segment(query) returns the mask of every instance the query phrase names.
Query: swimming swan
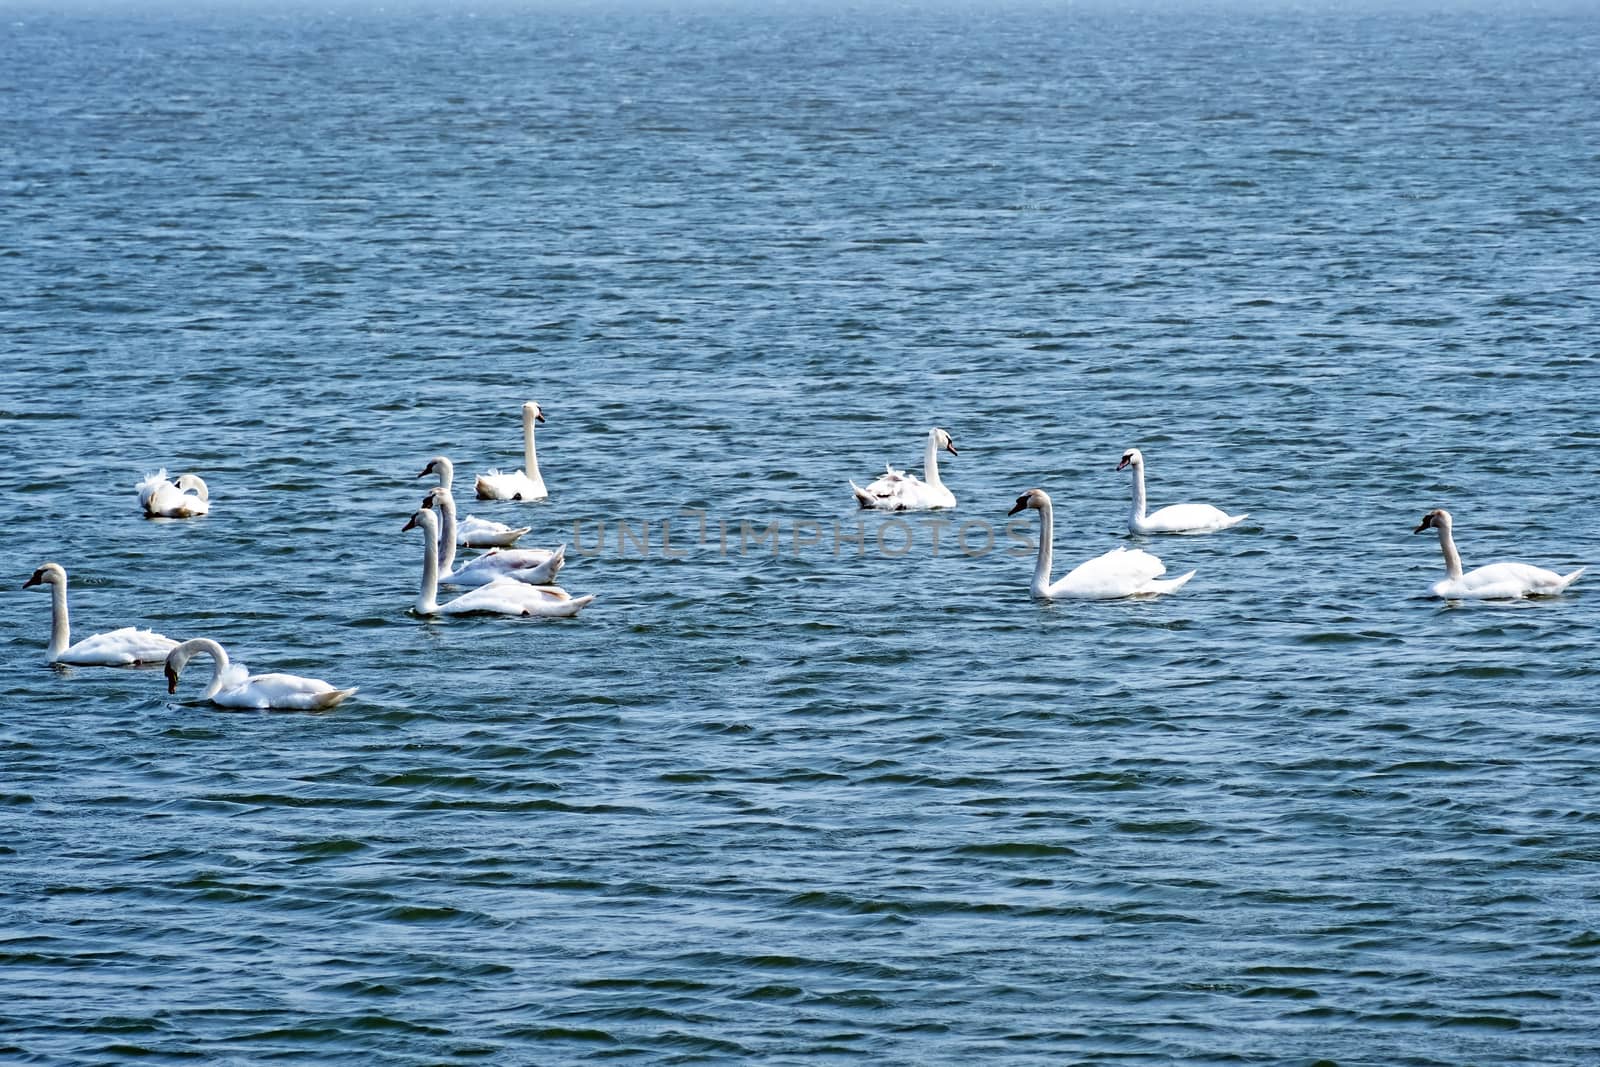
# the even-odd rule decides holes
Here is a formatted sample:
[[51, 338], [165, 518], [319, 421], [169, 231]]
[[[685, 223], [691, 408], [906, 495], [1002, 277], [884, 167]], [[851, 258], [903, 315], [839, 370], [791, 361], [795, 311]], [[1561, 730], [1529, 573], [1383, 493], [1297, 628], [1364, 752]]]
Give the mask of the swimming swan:
[[1034, 488], [1021, 495], [1007, 515], [1014, 515], [1026, 508], [1038, 509], [1041, 514], [1041, 540], [1031, 591], [1033, 596], [1045, 599], [1080, 599], [1097, 600], [1139, 596], [1152, 596], [1177, 591], [1194, 576], [1193, 570], [1173, 579], [1157, 580], [1167, 569], [1157, 557], [1140, 549], [1129, 550], [1121, 546], [1079, 565], [1064, 577], [1052, 584], [1050, 578], [1053, 559], [1053, 512], [1050, 498], [1042, 489]]
[[339, 689], [325, 681], [295, 675], [276, 673], [251, 676], [242, 664], [231, 664], [227, 653], [219, 643], [209, 638], [193, 638], [178, 645], [166, 656], [165, 671], [169, 694], [175, 693], [180, 676], [191, 658], [199, 654], [210, 654], [214, 663], [212, 679], [200, 696], [219, 707], [232, 708], [294, 710], [321, 710], [333, 707], [357, 692], [357, 688]]
[[[531, 527], [513, 528], [506, 524], [469, 515], [460, 521], [456, 529], [455, 543], [461, 547], [510, 547], [522, 536], [530, 531]], [[440, 455], [432, 458], [417, 477], [423, 477], [431, 473], [437, 476], [438, 484], [447, 489], [453, 489], [453, 464], [447, 457]]]
[[1420, 533], [1430, 528], [1436, 529], [1445, 561], [1447, 577], [1431, 586], [1432, 595], [1448, 599], [1511, 599], [1559, 594], [1587, 569], [1580, 568], [1563, 576], [1549, 570], [1523, 563], [1505, 562], [1490, 564], [1463, 574], [1461, 560], [1452, 536], [1452, 515], [1443, 508], [1426, 513], [1413, 532]]
[[531, 549], [492, 549], [452, 572], [456, 552], [455, 519], [456, 512], [452, 493], [444, 486], [437, 486], [424, 497], [421, 507], [427, 509], [436, 507], [442, 514], [438, 552], [441, 584], [475, 588], [504, 577], [534, 585], [545, 585], [552, 582], [564, 564], [564, 544], [551, 551]]
[[173, 482], [167, 480], [165, 467], [155, 474], [149, 475], [135, 486], [139, 502], [147, 517], [183, 518], [205, 515], [209, 510], [209, 493], [205, 482], [198, 475], [186, 473]]
[[1247, 517], [1247, 513], [1231, 516], [1210, 504], [1179, 504], [1166, 506], [1147, 516], [1143, 456], [1138, 448], [1130, 448], [1122, 456], [1116, 470], [1132, 469], [1132, 502], [1127, 525], [1131, 532], [1141, 534], [1176, 533], [1197, 533], [1215, 531], [1235, 525]]
[[524, 468], [508, 475], [494, 469], [475, 478], [475, 489], [478, 499], [520, 500], [525, 501], [545, 499], [548, 494], [538, 467], [535, 447], [534, 424], [545, 421], [541, 407], [531, 400], [522, 405], [522, 418], [524, 442]]
[[70, 628], [67, 597], [67, 577], [64, 568], [53, 562], [47, 562], [34, 571], [22, 588], [48, 584], [52, 587], [52, 617], [51, 636], [47, 651], [47, 662], [91, 666], [124, 666], [160, 662], [177, 645], [176, 641], [148, 629], [140, 630], [132, 626], [94, 635], [69, 646]]
[[885, 474], [863, 488], [850, 481], [850, 486], [860, 508], [899, 511], [955, 507], [955, 496], [940, 480], [936, 455], [941, 448], [954, 456], [958, 454], [947, 432], [937, 427], [929, 430], [924, 455], [924, 481], [886, 464]]
[[594, 599], [593, 594], [574, 598], [564, 590], [553, 586], [535, 586], [504, 578], [472, 590], [442, 605], [437, 602], [439, 521], [432, 510], [424, 509], [413, 514], [402, 530], [420, 527], [424, 530], [423, 574], [421, 588], [413, 610], [420, 615], [484, 613], [529, 616], [564, 617], [575, 616]]

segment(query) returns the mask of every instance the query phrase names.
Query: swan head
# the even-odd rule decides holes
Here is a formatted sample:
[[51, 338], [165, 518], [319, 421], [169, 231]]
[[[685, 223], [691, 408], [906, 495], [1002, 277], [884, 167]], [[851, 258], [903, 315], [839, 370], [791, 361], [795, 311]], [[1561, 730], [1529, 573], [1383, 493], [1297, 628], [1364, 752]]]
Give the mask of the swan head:
[[66, 575], [64, 570], [60, 565], [53, 562], [47, 562], [35, 570], [32, 575], [23, 585], [24, 589], [48, 583], [54, 584], [58, 583], [64, 584], [66, 580]]
[[197, 650], [192, 642], [183, 642], [170, 651], [164, 663], [164, 671], [169, 695], [175, 693], [180, 676]]
[[1118, 472], [1128, 467], [1141, 468], [1143, 463], [1142, 454], [1138, 448], [1130, 448], [1124, 452], [1116, 469]]
[[193, 490], [202, 501], [209, 501], [208, 487], [201, 477], [192, 473], [184, 473], [174, 483], [175, 487], [181, 491]]
[[932, 432], [935, 448], [946, 451], [953, 456], [959, 455], [949, 434], [941, 428], [935, 428]]
[[522, 409], [524, 422], [535, 421], [539, 423], [546, 422], [545, 417], [540, 407], [536, 402], [528, 401], [523, 404]]
[[1028, 508], [1041, 509], [1050, 504], [1050, 498], [1042, 489], [1033, 488], [1018, 497], [1015, 504], [1007, 514], [1014, 515]]
[[1423, 516], [1421, 522], [1415, 528], [1413, 533], [1420, 533], [1428, 529], [1450, 529], [1452, 518], [1449, 512], [1443, 509], [1434, 509]]
[[437, 536], [437, 518], [433, 511], [428, 509], [426, 503], [423, 509], [414, 513], [402, 529], [402, 533], [419, 527], [433, 531]]
[[431, 509], [444, 500], [451, 497], [450, 490], [441, 485], [427, 491], [420, 504], [421, 509]]
[[445, 456], [439, 455], [430, 459], [427, 464], [415, 477], [420, 478], [433, 473], [437, 476], [442, 484], [448, 484], [453, 478], [453, 463]]

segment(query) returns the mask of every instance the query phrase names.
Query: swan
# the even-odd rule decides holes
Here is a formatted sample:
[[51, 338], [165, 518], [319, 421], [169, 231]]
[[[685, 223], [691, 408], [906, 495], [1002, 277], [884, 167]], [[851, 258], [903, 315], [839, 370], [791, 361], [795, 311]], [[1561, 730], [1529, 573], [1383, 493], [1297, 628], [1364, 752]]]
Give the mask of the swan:
[[[510, 547], [522, 536], [530, 532], [531, 527], [514, 528], [506, 524], [469, 515], [457, 525], [455, 543], [461, 547], [489, 548], [494, 547]], [[417, 477], [423, 477], [431, 473], [437, 476], [438, 484], [447, 489], [453, 489], [453, 464], [447, 457], [440, 455], [432, 458]]]
[[133, 665], [160, 662], [177, 645], [176, 641], [147, 629], [141, 630], [130, 626], [92, 636], [70, 645], [70, 628], [67, 597], [67, 576], [63, 567], [52, 561], [38, 567], [22, 588], [49, 584], [52, 588], [52, 617], [51, 636], [47, 651], [47, 662], [91, 666]]
[[1132, 501], [1128, 521], [1129, 531], [1139, 534], [1180, 533], [1199, 533], [1215, 531], [1235, 525], [1248, 517], [1248, 513], [1230, 516], [1219, 508], [1208, 504], [1179, 504], [1163, 507], [1147, 516], [1143, 456], [1138, 448], [1130, 448], [1122, 456], [1116, 470], [1132, 469]]
[[1452, 515], [1444, 509], [1436, 509], [1425, 514], [1413, 533], [1419, 533], [1431, 528], [1437, 531], [1446, 566], [1447, 577], [1431, 586], [1433, 596], [1449, 599], [1511, 599], [1559, 594], [1587, 569], [1580, 568], [1565, 575], [1524, 563], [1504, 562], [1487, 565], [1464, 574], [1460, 558], [1452, 536]]
[[209, 510], [209, 495], [207, 485], [200, 476], [190, 473], [183, 474], [174, 482], [167, 480], [165, 467], [155, 474], [149, 475], [135, 486], [139, 501], [146, 517], [184, 518], [205, 515]]
[[281, 673], [250, 675], [242, 664], [231, 664], [226, 650], [217, 642], [208, 638], [194, 638], [179, 644], [166, 656], [165, 671], [169, 693], [175, 693], [181, 675], [190, 659], [199, 654], [210, 654], [214, 664], [212, 677], [201, 697], [220, 707], [235, 708], [296, 710], [321, 710], [333, 707], [357, 692], [357, 688], [340, 689], [323, 680]]
[[422, 501], [422, 508], [437, 508], [442, 514], [438, 554], [438, 562], [441, 575], [440, 584], [467, 587], [483, 586], [504, 576], [533, 585], [545, 585], [552, 582], [564, 564], [564, 543], [552, 551], [523, 549], [492, 549], [452, 572], [456, 549], [456, 514], [453, 495], [447, 487], [440, 485], [429, 491]]
[[494, 469], [475, 478], [475, 489], [478, 499], [491, 499], [528, 501], [545, 499], [548, 494], [538, 467], [535, 449], [534, 424], [546, 420], [538, 403], [529, 400], [522, 405], [522, 419], [524, 443], [524, 468], [508, 475]]
[[850, 481], [850, 486], [860, 508], [900, 511], [955, 507], [955, 496], [940, 480], [936, 455], [941, 448], [954, 456], [958, 454], [948, 433], [936, 427], [929, 431], [924, 454], [924, 474], [926, 481], [887, 465], [885, 474], [869, 484], [865, 489]]
[[574, 598], [564, 590], [553, 586], [537, 586], [503, 578], [471, 590], [444, 604], [437, 602], [439, 529], [437, 517], [431, 509], [422, 509], [413, 514], [404, 527], [403, 532], [420, 526], [424, 532], [423, 574], [421, 588], [413, 610], [420, 615], [452, 614], [498, 614], [527, 616], [568, 617], [575, 616], [594, 599], [593, 594]]
[[1051, 583], [1050, 579], [1053, 557], [1053, 515], [1051, 499], [1042, 489], [1034, 488], [1021, 495], [1007, 515], [1014, 515], [1026, 508], [1038, 509], [1041, 514], [1041, 541], [1031, 592], [1033, 596], [1045, 599], [1078, 599], [1097, 600], [1139, 596], [1152, 596], [1177, 591], [1194, 576], [1193, 570], [1173, 579], [1157, 580], [1167, 569], [1159, 559], [1146, 551], [1119, 547], [1081, 564], [1058, 581]]

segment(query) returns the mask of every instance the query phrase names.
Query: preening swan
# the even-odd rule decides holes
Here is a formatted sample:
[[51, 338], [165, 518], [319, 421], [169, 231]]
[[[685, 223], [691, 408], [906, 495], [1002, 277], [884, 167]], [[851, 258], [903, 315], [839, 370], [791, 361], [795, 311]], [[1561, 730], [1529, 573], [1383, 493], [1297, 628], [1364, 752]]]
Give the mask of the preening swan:
[[1042, 489], [1034, 488], [1021, 495], [1007, 515], [1014, 515], [1026, 508], [1036, 508], [1041, 514], [1041, 541], [1031, 591], [1033, 596], [1045, 599], [1083, 599], [1096, 600], [1140, 596], [1152, 596], [1177, 591], [1194, 576], [1193, 570], [1173, 579], [1157, 580], [1167, 569], [1159, 559], [1146, 551], [1120, 547], [1081, 564], [1060, 580], [1052, 583], [1050, 577], [1053, 560], [1053, 513], [1051, 499]]
[[166, 657], [165, 670], [169, 693], [175, 693], [180, 676], [191, 658], [198, 654], [209, 654], [213, 660], [213, 675], [201, 697], [220, 707], [233, 708], [299, 710], [321, 710], [333, 707], [357, 692], [357, 688], [339, 689], [325, 681], [295, 675], [276, 673], [251, 676], [242, 664], [231, 664], [227, 653], [218, 642], [207, 638], [194, 638], [177, 645]]
[[937, 427], [929, 430], [924, 453], [924, 480], [887, 465], [885, 474], [863, 488], [850, 481], [850, 486], [860, 508], [899, 511], [955, 507], [955, 496], [940, 480], [937, 461], [938, 450], [946, 450], [954, 457], [958, 454], [947, 432]]
[[141, 507], [147, 517], [183, 518], [204, 515], [209, 512], [209, 493], [205, 482], [198, 475], [186, 473], [173, 482], [167, 480], [165, 467], [155, 474], [149, 475], [135, 486]]
[[429, 491], [422, 501], [422, 508], [437, 508], [442, 514], [438, 552], [441, 584], [468, 587], [482, 586], [503, 577], [535, 585], [546, 585], [553, 581], [564, 563], [564, 544], [551, 551], [540, 550], [494, 549], [466, 563], [459, 569], [452, 572], [456, 549], [454, 496], [447, 487], [440, 485]]
[[1524, 563], [1504, 562], [1487, 565], [1464, 574], [1460, 558], [1452, 536], [1452, 515], [1443, 508], [1426, 513], [1413, 532], [1419, 533], [1431, 528], [1437, 531], [1446, 566], [1447, 578], [1431, 586], [1432, 595], [1448, 599], [1513, 599], [1529, 596], [1555, 595], [1561, 592], [1576, 580], [1587, 568], [1580, 568], [1565, 575]]
[[75, 665], [121, 666], [160, 662], [177, 645], [176, 641], [147, 629], [141, 630], [130, 626], [92, 636], [71, 645], [67, 596], [67, 577], [64, 568], [53, 562], [47, 562], [38, 568], [24, 584], [22, 589], [49, 583], [52, 595], [52, 617], [51, 636], [47, 651], [47, 662]]
[[1179, 504], [1166, 506], [1147, 516], [1143, 456], [1138, 448], [1130, 448], [1123, 454], [1116, 470], [1132, 469], [1132, 501], [1128, 522], [1129, 531], [1140, 534], [1211, 532], [1235, 525], [1247, 517], [1247, 513], [1230, 516], [1220, 509], [1208, 504]]
[[524, 442], [524, 468], [508, 475], [494, 469], [475, 478], [476, 495], [481, 499], [520, 500], [525, 501], [544, 499], [548, 494], [538, 467], [535, 447], [534, 424], [545, 421], [540, 405], [529, 400], [522, 405], [522, 418]]
[[[455, 543], [461, 547], [510, 547], [522, 536], [530, 531], [531, 527], [514, 528], [506, 524], [468, 515], [456, 526]], [[423, 477], [431, 473], [436, 475], [440, 486], [453, 490], [453, 464], [447, 457], [440, 455], [432, 458], [417, 477]], [[448, 531], [442, 531], [442, 536], [448, 536]]]
[[420, 615], [481, 613], [527, 616], [565, 617], [575, 616], [594, 599], [593, 594], [574, 598], [558, 587], [530, 585], [503, 577], [464, 594], [442, 605], [437, 601], [439, 534], [438, 518], [431, 509], [423, 509], [413, 514], [402, 530], [420, 527], [424, 530], [424, 546], [422, 584], [414, 609]]

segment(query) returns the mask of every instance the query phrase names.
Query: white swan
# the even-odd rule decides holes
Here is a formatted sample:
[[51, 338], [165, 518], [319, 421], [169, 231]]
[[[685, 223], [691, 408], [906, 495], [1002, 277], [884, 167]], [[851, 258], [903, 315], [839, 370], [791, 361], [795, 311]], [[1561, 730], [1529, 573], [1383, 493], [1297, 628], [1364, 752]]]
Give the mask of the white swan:
[[540, 405], [529, 400], [522, 405], [522, 417], [524, 444], [524, 468], [508, 475], [494, 469], [475, 478], [476, 495], [481, 499], [520, 500], [525, 501], [545, 499], [548, 494], [538, 467], [535, 447], [534, 424], [545, 421]]
[[437, 507], [442, 514], [438, 553], [441, 584], [468, 587], [482, 586], [504, 577], [534, 585], [546, 585], [552, 582], [564, 564], [564, 543], [552, 551], [532, 549], [493, 549], [453, 570], [456, 550], [456, 512], [453, 495], [446, 486], [434, 487], [424, 498], [421, 506], [426, 509]]
[[564, 590], [553, 586], [535, 586], [504, 578], [472, 590], [444, 604], [437, 601], [439, 533], [438, 519], [432, 510], [424, 509], [413, 514], [402, 530], [420, 527], [424, 530], [423, 571], [421, 589], [413, 610], [420, 615], [452, 614], [500, 614], [526, 616], [574, 617], [595, 598], [592, 594], [574, 598]]
[[1193, 570], [1173, 579], [1157, 580], [1167, 569], [1159, 559], [1146, 551], [1119, 547], [1081, 564], [1061, 579], [1052, 584], [1050, 577], [1053, 559], [1053, 513], [1051, 499], [1042, 489], [1034, 488], [1021, 495], [1007, 515], [1014, 515], [1026, 508], [1038, 509], [1041, 514], [1041, 539], [1031, 592], [1033, 596], [1045, 599], [1080, 599], [1097, 600], [1139, 596], [1152, 596], [1177, 591], [1194, 576]]
[[139, 501], [146, 517], [184, 518], [205, 515], [209, 510], [209, 493], [205, 482], [197, 475], [190, 473], [183, 474], [174, 482], [167, 480], [165, 467], [155, 474], [149, 475], [135, 486]]
[[[468, 515], [456, 526], [455, 543], [461, 547], [489, 548], [494, 547], [510, 547], [522, 536], [530, 531], [531, 527], [514, 528], [506, 524]], [[417, 477], [423, 477], [431, 473], [436, 475], [440, 486], [453, 490], [453, 464], [446, 456], [434, 456]]]
[[1452, 515], [1443, 508], [1426, 513], [1413, 532], [1420, 533], [1430, 528], [1436, 529], [1445, 561], [1447, 577], [1431, 586], [1432, 595], [1448, 599], [1513, 599], [1529, 596], [1555, 595], [1561, 592], [1576, 580], [1586, 568], [1580, 568], [1565, 575], [1524, 563], [1504, 562], [1487, 565], [1464, 574], [1460, 558], [1452, 536]]
[[1230, 516], [1219, 508], [1208, 504], [1179, 504], [1163, 507], [1147, 516], [1143, 456], [1138, 448], [1130, 448], [1122, 456], [1116, 470], [1132, 469], [1132, 502], [1127, 525], [1131, 532], [1141, 534], [1210, 532], [1233, 526], [1248, 517], [1248, 513]]
[[178, 645], [166, 656], [165, 671], [169, 693], [175, 693], [180, 676], [191, 658], [199, 654], [210, 654], [214, 664], [212, 677], [201, 697], [220, 707], [233, 708], [299, 710], [321, 710], [333, 707], [357, 692], [357, 688], [340, 689], [323, 680], [281, 673], [250, 675], [242, 664], [231, 664], [224, 647], [210, 638], [193, 638]]
[[863, 488], [850, 481], [850, 486], [860, 508], [899, 511], [955, 507], [955, 496], [940, 480], [936, 455], [941, 448], [954, 456], [958, 454], [947, 431], [936, 427], [928, 432], [924, 456], [924, 480], [887, 465], [885, 474]]
[[64, 568], [53, 562], [47, 562], [38, 568], [24, 584], [23, 589], [48, 583], [52, 588], [52, 617], [51, 636], [47, 651], [47, 662], [91, 666], [120, 666], [159, 662], [177, 645], [176, 641], [147, 629], [141, 630], [130, 626], [92, 636], [70, 645], [70, 627], [67, 598], [67, 577]]

